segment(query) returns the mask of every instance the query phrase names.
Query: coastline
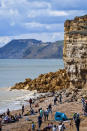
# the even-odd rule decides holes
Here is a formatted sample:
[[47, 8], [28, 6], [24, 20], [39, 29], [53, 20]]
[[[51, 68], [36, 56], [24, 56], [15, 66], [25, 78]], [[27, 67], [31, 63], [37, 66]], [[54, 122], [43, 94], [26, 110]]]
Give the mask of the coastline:
[[[10, 91], [10, 88], [0, 88], [2, 95], [5, 95], [7, 94], [7, 97], [6, 96], [3, 96], [1, 101], [1, 98], [0, 101], [0, 105], [2, 102], [2, 108], [0, 110], [0, 114], [6, 112], [7, 108], [11, 109], [9, 110], [11, 111], [16, 110], [20, 110], [22, 105], [24, 104], [26, 106], [30, 103], [26, 102], [31, 98], [34, 100], [32, 101], [35, 101], [41, 98], [46, 96], [46, 95], [50, 93], [38, 93], [35, 89], [34, 91], [22, 90], [15, 90], [17, 89]], [[10, 98], [13, 96], [15, 95], [15, 97], [14, 98]], [[11, 97], [7, 98], [9, 96]], [[5, 105], [6, 102], [6, 107]], [[1, 108], [1, 104], [0, 106]]]
[[[82, 130], [80, 131], [86, 131], [87, 129], [86, 123], [87, 119], [87, 118], [80, 114], [82, 114], [82, 106], [81, 102], [68, 102], [66, 101], [67, 97], [66, 99], [63, 93], [63, 102], [61, 105], [58, 101], [56, 106], [53, 102], [54, 96], [51, 96], [53, 95], [49, 93], [49, 94], [46, 95], [40, 98], [36, 99], [32, 105], [32, 108], [35, 109], [33, 110], [37, 112], [39, 108], [43, 107], [41, 108], [45, 110], [46, 110], [46, 109], [51, 102], [52, 106], [52, 116], [50, 113], [49, 118], [49, 120], [48, 121], [44, 121], [44, 119], [41, 127], [41, 129], [42, 129], [48, 125], [48, 123], [52, 123], [51, 122], [54, 124], [58, 125], [59, 122], [58, 122], [54, 120], [54, 116], [56, 112], [57, 111], [62, 112], [66, 114], [68, 118], [72, 118], [73, 114], [76, 112], [77, 112], [81, 115], [80, 117], [84, 120], [81, 123], [80, 129]], [[29, 131], [27, 130], [32, 128], [32, 121], [34, 121], [36, 126], [36, 129], [38, 129], [37, 118], [39, 114], [40, 113], [37, 113], [34, 115], [23, 116], [22, 119], [21, 118], [18, 122], [12, 123], [4, 124], [2, 129], [5, 130], [9, 129], [7, 130], [11, 131]], [[71, 128], [70, 125], [70, 121], [66, 121], [68, 122], [64, 122], [64, 123], [66, 127], [67, 131], [71, 131], [69, 130], [75, 131], [76, 129], [73, 121], [73, 127], [74, 128], [70, 129]], [[16, 114], [21, 113], [21, 109], [19, 110], [11, 111], [11, 113], [12, 115]], [[25, 106], [25, 110], [24, 114], [25, 114], [30, 110], [30, 106], [28, 105]], [[35, 106], [38, 102], [39, 106], [40, 107], [35, 107]], [[58, 92], [54, 95], [58, 96], [59, 92]], [[29, 118], [29, 121], [26, 120], [26, 118]], [[84, 124], [84, 128], [83, 130], [83, 126]]]

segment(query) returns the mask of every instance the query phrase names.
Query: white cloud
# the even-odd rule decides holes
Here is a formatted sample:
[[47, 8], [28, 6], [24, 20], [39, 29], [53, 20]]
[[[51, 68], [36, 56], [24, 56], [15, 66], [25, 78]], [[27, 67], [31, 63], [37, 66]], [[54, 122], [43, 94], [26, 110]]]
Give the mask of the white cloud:
[[60, 30], [58, 31], [63, 31], [64, 24], [63, 23], [53, 24], [43, 24], [36, 22], [32, 22], [28, 23], [24, 23], [21, 25], [27, 29], [29, 29], [34, 30], [32, 29], [36, 30], [37, 29], [43, 31], [41, 32], [45, 32], [47, 29], [48, 32], [52, 32], [55, 33], [53, 32]]
[[[63, 36], [61, 32], [63, 32], [64, 26], [64, 21], [67, 19], [71, 19], [75, 17], [76, 16], [83, 15], [87, 14], [87, 8], [84, 9], [82, 8], [87, 6], [87, 0], [83, 0], [85, 1], [83, 2], [80, 0], [0, 0], [0, 35], [1, 35], [5, 36], [14, 34], [14, 38], [12, 35], [12, 39], [13, 37], [14, 39], [17, 34], [18, 36], [26, 33], [27, 35], [27, 32], [30, 37], [32, 36], [36, 38], [37, 35], [38, 39], [41, 32], [41, 39], [50, 40], [63, 38]], [[33, 34], [29, 34], [31, 32], [35, 33]], [[84, 5], [84, 6], [81, 5], [85, 4]], [[25, 36], [24, 34], [23, 37]]]
[[65, 11], [55, 11], [49, 10], [49, 15], [54, 16], [67, 16], [69, 14]]
[[38, 27], [43, 27], [43, 24], [42, 24], [35, 22], [32, 22], [28, 23], [24, 23], [24, 26], [27, 28], [36, 28], [34, 27], [38, 28], [36, 27], [40, 28]]
[[66, 11], [62, 11], [54, 10], [56, 11], [49, 9], [44, 9], [40, 10], [36, 10], [38, 11], [34, 10], [29, 11], [31, 10], [29, 10], [28, 15], [29, 18], [34, 18], [38, 16], [53, 16], [51, 17], [60, 16], [67, 16], [68, 14], [68, 12]]
[[64, 32], [59, 32], [49, 33], [46, 32], [42, 33], [34, 33], [26, 34], [22, 34], [18, 36], [8, 36], [0, 37], [0, 47], [4, 46], [6, 44], [12, 40], [15, 39], [33, 39], [42, 40], [44, 42], [51, 42], [52, 41], [53, 42], [59, 40], [63, 40], [64, 38]]
[[8, 43], [12, 38], [7, 36], [3, 36], [5, 37], [0, 37], [0, 47], [1, 47]]

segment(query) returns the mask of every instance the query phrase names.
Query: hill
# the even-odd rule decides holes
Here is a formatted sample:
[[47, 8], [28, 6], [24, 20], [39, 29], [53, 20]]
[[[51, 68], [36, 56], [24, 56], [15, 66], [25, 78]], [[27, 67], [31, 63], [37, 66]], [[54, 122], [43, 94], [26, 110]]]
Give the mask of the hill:
[[55, 58], [62, 58], [63, 54], [63, 41], [49, 42], [44, 43], [44, 42], [38, 40], [32, 39], [20, 39], [16, 40], [13, 40], [4, 46], [5, 47], [0, 48], [0, 58], [3, 59], [23, 59], [21, 58], [28, 59], [40, 59]]

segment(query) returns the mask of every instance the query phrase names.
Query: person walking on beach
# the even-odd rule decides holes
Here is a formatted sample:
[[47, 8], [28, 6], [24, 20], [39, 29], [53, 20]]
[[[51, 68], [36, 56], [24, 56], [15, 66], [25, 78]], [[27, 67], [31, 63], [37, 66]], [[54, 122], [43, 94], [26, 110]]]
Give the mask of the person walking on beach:
[[8, 107], [7, 111], [7, 115], [10, 116], [10, 111]]
[[48, 108], [49, 114], [51, 112], [52, 115], [52, 107], [51, 102], [48, 106]]
[[54, 105], [56, 105], [57, 100], [57, 96], [55, 96], [54, 99]]
[[45, 121], [48, 120], [49, 115], [49, 111], [47, 107], [46, 111], [44, 111], [44, 119]]
[[24, 105], [22, 105], [22, 116], [24, 112]]
[[60, 92], [59, 97], [59, 101], [61, 105], [62, 103], [62, 94]]
[[80, 118], [78, 112], [77, 115], [75, 119], [75, 123], [77, 131], [79, 131], [80, 123]]
[[39, 114], [38, 119], [38, 128], [40, 129], [42, 122], [42, 118]]
[[83, 96], [81, 99], [81, 101], [84, 108], [85, 105], [85, 100]]
[[30, 97], [29, 101], [30, 105], [30, 109], [32, 104], [32, 99]]

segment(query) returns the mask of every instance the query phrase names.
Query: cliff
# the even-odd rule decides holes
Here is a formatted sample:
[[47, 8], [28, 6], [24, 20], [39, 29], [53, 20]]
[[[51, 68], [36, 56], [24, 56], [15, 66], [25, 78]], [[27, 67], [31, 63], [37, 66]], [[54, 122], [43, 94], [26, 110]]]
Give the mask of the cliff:
[[3, 59], [40, 59], [45, 58], [43, 59], [50, 58], [62, 58], [63, 56], [63, 41], [49, 42], [43, 42], [38, 40], [32, 39], [20, 39], [16, 40], [13, 40], [4, 46], [5, 47], [0, 48], [0, 58]]
[[[41, 75], [37, 78], [33, 80], [28, 79], [27, 81], [20, 83], [18, 83], [10, 89], [24, 89], [33, 90], [35, 89], [40, 92], [55, 91], [57, 91], [61, 89], [65, 89], [66, 94], [67, 94], [68, 91], [68, 95], [71, 94], [71, 102], [74, 98], [76, 100], [84, 95], [85, 98], [87, 99], [87, 62], [87, 15], [81, 17], [77, 17], [73, 20], [67, 20], [64, 25], [64, 43], [63, 56], [65, 69], [63, 70], [59, 70], [58, 72], [45, 74]], [[67, 88], [69, 89], [66, 90], [66, 88]]]
[[87, 85], [87, 15], [81, 17], [77, 17], [73, 20], [67, 20], [64, 25], [64, 43], [63, 56], [65, 68], [70, 78], [70, 87], [75, 87], [79, 88], [86, 87]]

